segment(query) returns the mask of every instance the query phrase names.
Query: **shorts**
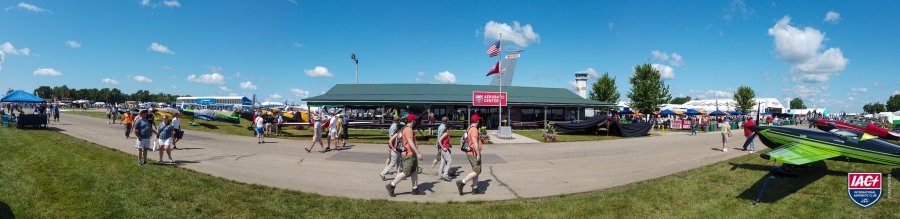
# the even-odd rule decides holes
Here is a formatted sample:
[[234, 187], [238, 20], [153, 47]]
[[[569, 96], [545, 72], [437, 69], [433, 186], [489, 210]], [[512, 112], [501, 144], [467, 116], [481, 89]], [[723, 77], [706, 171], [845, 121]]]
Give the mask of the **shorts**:
[[408, 155], [401, 155], [402, 159], [402, 166], [403, 172], [406, 176], [410, 176], [413, 172], [418, 170], [418, 159], [417, 159], [415, 154], [412, 154]]
[[727, 143], [727, 137], [725, 133], [721, 133], [722, 138], [722, 142], [725, 143]]
[[140, 150], [141, 149], [146, 150], [150, 149], [151, 144], [151, 140], [149, 139], [140, 139], [136, 141], [136, 143], [135, 148]]
[[263, 128], [261, 127], [256, 127], [255, 130], [257, 135], [262, 135], [263, 133]]
[[164, 139], [158, 139], [158, 144], [161, 145], [172, 145], [172, 138], [168, 138]]
[[59, 114], [57, 113], [56, 113], [52, 116], [56, 119], [60, 118], [59, 117]]
[[339, 137], [339, 133], [336, 133], [338, 132], [333, 130], [329, 132], [329, 138], [334, 139], [338, 139]]
[[183, 138], [184, 132], [179, 129], [175, 129], [175, 138], [180, 139], [182, 139]]
[[480, 174], [482, 169], [481, 166], [481, 162], [479, 161], [477, 161], [477, 159], [475, 155], [470, 154], [466, 153], [468, 154], [466, 155], [472, 167], [474, 173], [479, 174]]
[[347, 128], [344, 128], [341, 132], [341, 138], [344, 139], [348, 139], [348, 137], [349, 137]]

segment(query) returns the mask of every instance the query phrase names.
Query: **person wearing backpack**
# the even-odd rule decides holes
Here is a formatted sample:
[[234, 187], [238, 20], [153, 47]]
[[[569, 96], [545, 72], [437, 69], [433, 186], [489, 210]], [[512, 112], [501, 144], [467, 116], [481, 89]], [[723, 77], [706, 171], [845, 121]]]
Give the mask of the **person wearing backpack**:
[[459, 195], [463, 195], [463, 188], [467, 182], [472, 181], [472, 194], [484, 194], [483, 190], [478, 189], [478, 177], [481, 172], [481, 162], [482, 146], [479, 134], [478, 125], [480, 117], [476, 114], [471, 117], [471, 123], [464, 134], [462, 141], [461, 150], [465, 152], [468, 159], [472, 167], [473, 171], [460, 181], [457, 181], [456, 184], [458, 189]]
[[390, 196], [395, 197], [394, 191], [397, 183], [404, 179], [408, 176], [411, 177], [412, 189], [411, 194], [416, 195], [425, 195], [425, 193], [419, 190], [417, 186], [418, 174], [418, 161], [423, 159], [423, 157], [419, 152], [418, 145], [416, 144], [414, 131], [416, 116], [412, 114], [406, 116], [407, 124], [401, 131], [402, 147], [397, 147], [397, 151], [401, 151], [401, 158], [403, 165], [403, 171], [396, 176], [393, 181], [385, 186]]
[[387, 181], [385, 177], [392, 168], [398, 175], [402, 170], [398, 158], [400, 154], [397, 150], [398, 146], [402, 147], [401, 135], [398, 131], [399, 122], [399, 118], [395, 118], [389, 130], [389, 141], [388, 143], [389, 157], [385, 167], [383, 169], [379, 175], [382, 181]]
[[451, 135], [450, 137], [450, 129], [445, 127], [448, 122], [448, 117], [443, 117], [441, 126], [438, 133], [440, 137], [436, 140], [439, 144], [440, 165], [441, 164], [439, 175], [442, 180], [449, 182], [452, 180], [449, 177], [449, 172], [452, 162], [451, 151], [452, 147], [450, 144]]

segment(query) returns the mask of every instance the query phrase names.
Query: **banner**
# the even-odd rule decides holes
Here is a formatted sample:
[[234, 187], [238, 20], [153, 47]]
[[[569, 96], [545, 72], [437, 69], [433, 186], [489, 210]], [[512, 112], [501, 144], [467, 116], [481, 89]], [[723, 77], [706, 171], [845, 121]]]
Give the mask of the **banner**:
[[498, 92], [489, 92], [473, 91], [472, 100], [472, 106], [498, 106], [498, 104], [505, 106], [507, 105], [507, 93], [503, 92], [502, 94], [498, 94]]

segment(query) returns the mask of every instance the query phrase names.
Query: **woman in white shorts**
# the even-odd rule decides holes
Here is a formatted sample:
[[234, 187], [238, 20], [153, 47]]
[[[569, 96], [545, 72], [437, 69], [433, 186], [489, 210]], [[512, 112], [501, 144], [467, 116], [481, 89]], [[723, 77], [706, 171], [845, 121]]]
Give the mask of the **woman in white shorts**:
[[171, 118], [165, 117], [163, 119], [163, 124], [158, 125], [158, 130], [159, 136], [158, 140], [159, 150], [159, 158], [158, 163], [162, 163], [163, 153], [165, 151], [169, 158], [169, 163], [175, 163], [171, 156], [172, 146], [172, 141], [175, 134], [174, 127], [171, 123]]

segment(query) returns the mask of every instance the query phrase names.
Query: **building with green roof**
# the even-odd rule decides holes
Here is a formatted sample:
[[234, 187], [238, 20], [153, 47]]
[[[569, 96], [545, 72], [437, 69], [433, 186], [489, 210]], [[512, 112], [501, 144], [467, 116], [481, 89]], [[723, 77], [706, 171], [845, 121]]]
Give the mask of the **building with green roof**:
[[[371, 110], [373, 116], [390, 108], [422, 115], [426, 112], [433, 112], [437, 118], [447, 116], [453, 120], [460, 121], [467, 120], [471, 114], [476, 113], [487, 120], [485, 124], [492, 128], [496, 126], [497, 122], [498, 106], [473, 106], [473, 93], [477, 91], [486, 92], [497, 92], [499, 87], [487, 85], [425, 84], [337, 84], [322, 95], [302, 99], [310, 106], [325, 106], [361, 110]], [[543, 88], [537, 87], [503, 86], [503, 92], [507, 93], [507, 106], [503, 108], [504, 118], [510, 118], [512, 126], [542, 127], [549, 121], [564, 121], [579, 120], [590, 116], [599, 109], [606, 109], [614, 104], [585, 99], [564, 88]], [[385, 115], [377, 117], [383, 119]]]

